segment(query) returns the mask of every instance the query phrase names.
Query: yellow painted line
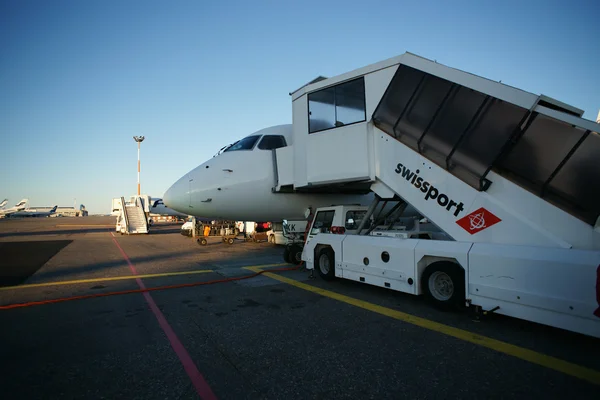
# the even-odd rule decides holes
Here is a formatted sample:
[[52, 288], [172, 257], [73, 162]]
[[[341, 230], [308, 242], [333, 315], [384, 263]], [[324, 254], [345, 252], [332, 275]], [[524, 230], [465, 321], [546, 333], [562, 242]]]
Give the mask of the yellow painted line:
[[[263, 275], [287, 284], [367, 310], [398, 320], [440, 333], [521, 359], [584, 380], [596, 385], [600, 385], [600, 371], [588, 368], [537, 352], [471, 332], [446, 325], [426, 319], [354, 298], [306, 284], [280, 275], [266, 272]], [[261, 271], [260, 267], [247, 267], [247, 269], [257, 272]]]
[[92, 225], [94, 224], [87, 225], [79, 224], [81, 225], [71, 224], [58, 224], [60, 225], [55, 225], [55, 227], [91, 227], [106, 228], [115, 227], [115, 225]]
[[[149, 278], [189, 275], [215, 272], [212, 270], [193, 270], [191, 271], [173, 272], [138, 275], [131, 275], [116, 277], [108, 277], [87, 279], [64, 281], [60, 281], [32, 284], [27, 284], [14, 286], [0, 287], [0, 291], [6, 291], [31, 288], [53, 286], [68, 285], [88, 283], [114, 281], [135, 279], [138, 278]], [[267, 264], [243, 267], [241, 268], [252, 269], [259, 268], [259, 270], [263, 268], [283, 266], [290, 264], [280, 263], [275, 264]]]
[[129, 280], [139, 278], [147, 278], [164, 277], [186, 275], [198, 274], [214, 272], [213, 270], [195, 270], [193, 271], [174, 272], [150, 274], [138, 275], [132, 275], [116, 277], [110, 277], [87, 279], [64, 281], [49, 282], [43, 283], [19, 285], [17, 286], [0, 287], [0, 291], [4, 291], [21, 289], [41, 287], [78, 284], [87, 283], [101, 282], [125, 280]]

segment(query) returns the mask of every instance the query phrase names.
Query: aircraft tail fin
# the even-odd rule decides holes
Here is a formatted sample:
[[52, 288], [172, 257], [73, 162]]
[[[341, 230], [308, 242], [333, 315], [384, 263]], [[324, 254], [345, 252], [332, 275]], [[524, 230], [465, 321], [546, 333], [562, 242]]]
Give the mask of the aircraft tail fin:
[[23, 207], [27, 204], [28, 200], [29, 199], [25, 198], [23, 199], [16, 204], [15, 207]]
[[4, 208], [8, 202], [8, 199], [4, 199], [1, 203], [0, 201], [0, 208]]
[[50, 210], [50, 214], [51, 214], [55, 213], [57, 209], [57, 205], [56, 205]]

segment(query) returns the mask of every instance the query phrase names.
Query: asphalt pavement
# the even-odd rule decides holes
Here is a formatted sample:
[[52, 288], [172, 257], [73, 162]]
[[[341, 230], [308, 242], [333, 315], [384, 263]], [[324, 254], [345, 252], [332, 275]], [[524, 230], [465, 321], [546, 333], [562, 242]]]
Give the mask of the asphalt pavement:
[[[469, 313], [445, 313], [430, 307], [423, 299], [343, 280], [328, 282], [311, 278], [303, 268], [243, 280], [204, 284], [254, 274], [244, 267], [260, 266], [264, 269], [282, 268], [281, 246], [239, 241], [230, 246], [214, 239], [205, 247], [179, 234], [178, 225], [156, 225], [149, 235], [125, 236], [113, 234], [114, 218], [89, 217], [81, 218], [48, 218], [32, 221], [0, 221], [0, 267], [0, 306], [25, 304], [24, 308], [0, 309], [0, 387], [2, 399], [70, 398], [103, 399], [316, 399], [563, 398], [600, 399], [600, 340], [498, 315], [477, 322]], [[130, 293], [41, 304], [36, 302], [126, 291]], [[452, 328], [465, 332], [467, 336], [452, 337]], [[163, 288], [140, 294], [140, 288]], [[428, 322], [422, 327], [409, 316]]]

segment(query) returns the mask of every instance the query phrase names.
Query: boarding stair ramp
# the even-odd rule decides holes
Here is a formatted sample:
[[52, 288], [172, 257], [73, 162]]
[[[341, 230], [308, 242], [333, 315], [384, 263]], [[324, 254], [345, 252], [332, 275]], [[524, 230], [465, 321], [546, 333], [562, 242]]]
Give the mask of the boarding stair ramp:
[[138, 196], [133, 203], [125, 203], [124, 198], [121, 198], [122, 204], [124, 204], [123, 210], [125, 225], [125, 233], [130, 234], [148, 234], [148, 224], [141, 199]]
[[[318, 98], [310, 98], [310, 86], [305, 90], [308, 100], [301, 93], [293, 98], [295, 149], [277, 149], [276, 156], [279, 184], [292, 182], [296, 191], [315, 191], [323, 187], [348, 187], [368, 184], [370, 189], [382, 198], [402, 198], [456, 241], [600, 250], [600, 201], [600, 124], [581, 118], [583, 111], [545, 96], [539, 96], [406, 53], [393, 65], [379, 65], [364, 76], [367, 103], [364, 122], [330, 129], [311, 134], [302, 122], [310, 113], [306, 104], [318, 102]], [[293, 167], [283, 160], [295, 158]], [[357, 78], [344, 73], [345, 80]], [[387, 86], [378, 81], [378, 77], [386, 81]]]
[[[415, 206], [457, 240], [570, 248], [599, 249], [600, 183], [600, 125], [581, 118], [581, 111], [545, 96], [532, 98], [529, 94], [507, 86], [453, 70], [454, 81], [445, 77], [444, 69], [438, 68], [438, 75], [405, 65], [400, 65], [373, 115], [376, 167], [380, 181]], [[431, 185], [425, 189], [419, 178]], [[486, 230], [492, 224], [498, 224], [494, 230]]]

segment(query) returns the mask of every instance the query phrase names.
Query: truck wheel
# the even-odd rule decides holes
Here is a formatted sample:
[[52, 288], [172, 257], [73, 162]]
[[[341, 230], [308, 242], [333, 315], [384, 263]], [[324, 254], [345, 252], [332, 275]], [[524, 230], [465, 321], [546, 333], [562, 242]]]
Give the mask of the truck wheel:
[[234, 244], [234, 240], [233, 238], [229, 238], [227, 241], [227, 242], [229, 245], [233, 245]]
[[269, 240], [269, 241], [271, 244], [275, 244], [275, 237], [274, 235], [270, 235]]
[[333, 250], [329, 247], [325, 247], [320, 250], [317, 254], [316, 260], [316, 268], [320, 276], [325, 280], [333, 280], [335, 277], [335, 259]]
[[302, 262], [302, 257], [301, 259], [302, 253], [302, 247], [296, 244], [294, 244], [290, 246], [289, 253], [289, 262], [296, 265], [300, 265]]
[[286, 263], [290, 263], [290, 250], [289, 246], [286, 246], [284, 249], [283, 254], [283, 258]]
[[436, 308], [446, 311], [459, 308], [465, 301], [464, 270], [456, 264], [451, 262], [437, 262], [428, 266], [421, 278], [421, 284], [423, 291]]
[[200, 245], [204, 246], [207, 245], [207, 239], [205, 238], [199, 238], [201, 239], [197, 239], [197, 243]]

